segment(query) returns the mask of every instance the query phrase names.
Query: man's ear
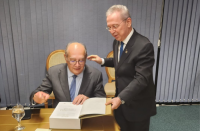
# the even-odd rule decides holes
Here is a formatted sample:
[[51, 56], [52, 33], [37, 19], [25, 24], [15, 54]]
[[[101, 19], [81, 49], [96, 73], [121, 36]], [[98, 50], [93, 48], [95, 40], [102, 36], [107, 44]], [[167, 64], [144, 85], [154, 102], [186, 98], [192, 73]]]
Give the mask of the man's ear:
[[129, 17], [128, 19], [127, 17], [127, 26], [130, 27], [131, 27], [132, 21], [133, 20]]
[[64, 53], [64, 57], [66, 61], [66, 63], [68, 63], [66, 55]]

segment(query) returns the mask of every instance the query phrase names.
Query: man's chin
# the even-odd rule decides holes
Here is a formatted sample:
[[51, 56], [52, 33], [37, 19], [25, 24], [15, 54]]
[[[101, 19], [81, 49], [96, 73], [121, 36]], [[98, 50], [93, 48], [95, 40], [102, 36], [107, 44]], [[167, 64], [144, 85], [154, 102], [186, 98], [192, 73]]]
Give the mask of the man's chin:
[[83, 71], [79, 70], [74, 70], [74, 72], [72, 72], [76, 75], [78, 75]]
[[122, 41], [121, 40], [119, 37], [116, 37], [114, 38], [118, 41]]

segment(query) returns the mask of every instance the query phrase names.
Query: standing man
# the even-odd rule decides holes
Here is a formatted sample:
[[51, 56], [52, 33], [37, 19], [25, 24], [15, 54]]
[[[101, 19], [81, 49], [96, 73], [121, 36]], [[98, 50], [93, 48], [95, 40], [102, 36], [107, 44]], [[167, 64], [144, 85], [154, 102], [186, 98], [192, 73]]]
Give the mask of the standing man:
[[153, 73], [152, 73], [154, 62], [154, 49], [152, 44], [147, 38], [136, 32], [136, 30], [132, 28], [132, 21], [129, 12], [126, 6], [120, 5], [114, 5], [110, 7], [106, 13], [107, 19], [107, 29], [112, 35], [115, 39], [113, 43], [114, 58], [105, 58], [103, 59], [96, 55], [88, 56], [88, 59], [96, 62], [102, 65], [102, 66], [113, 67], [115, 68], [116, 90], [116, 94], [113, 99], [106, 103], [106, 105], [111, 104], [114, 111], [115, 118], [121, 129], [121, 131], [149, 131], [150, 117], [156, 114], [155, 93], [155, 89], [153, 79]]
[[53, 103], [53, 107], [57, 107], [55, 106], [60, 102], [73, 102], [73, 104], [83, 104], [85, 100], [91, 97], [106, 97], [102, 83], [103, 79], [102, 78], [102, 73], [96, 69], [92, 67], [86, 65], [87, 52], [86, 47], [82, 44], [77, 42], [73, 42], [68, 44], [66, 48], [65, 55], [66, 63], [61, 64], [51, 67], [48, 71], [45, 78], [43, 80], [42, 84], [35, 90], [34, 90], [30, 96], [30, 100], [32, 104], [32, 100], [33, 101], [40, 104], [45, 102], [49, 97], [49, 95], [53, 91], [55, 98], [55, 102]]

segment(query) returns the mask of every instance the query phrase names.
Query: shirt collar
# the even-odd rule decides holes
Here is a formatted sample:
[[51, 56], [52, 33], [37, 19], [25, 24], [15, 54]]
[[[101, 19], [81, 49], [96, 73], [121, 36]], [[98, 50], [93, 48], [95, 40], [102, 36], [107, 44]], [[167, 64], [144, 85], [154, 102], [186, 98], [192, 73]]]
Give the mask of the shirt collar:
[[133, 27], [131, 31], [129, 34], [123, 41], [124, 44], [126, 45], [130, 39], [133, 34], [134, 31]]
[[[68, 67], [67, 66], [68, 78], [73, 76], [74, 74], [70, 71]], [[83, 77], [83, 73], [85, 69], [85, 66], [84, 69], [81, 73], [77, 75], [77, 77], [82, 78]]]

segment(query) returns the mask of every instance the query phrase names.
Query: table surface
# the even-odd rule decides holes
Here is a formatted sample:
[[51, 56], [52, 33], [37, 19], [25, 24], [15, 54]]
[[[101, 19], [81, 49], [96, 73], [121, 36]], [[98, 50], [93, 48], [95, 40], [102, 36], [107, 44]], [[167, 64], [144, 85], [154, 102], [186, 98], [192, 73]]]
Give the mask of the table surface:
[[[81, 130], [73, 129], [64, 129], [60, 130], [56, 129], [52, 129], [52, 131], [119, 131], [119, 128], [114, 119], [113, 115], [111, 116], [103, 116], [85, 119], [83, 121]], [[49, 118], [54, 109], [55, 108], [45, 108], [41, 109], [32, 109], [31, 118], [32, 119], [27, 120], [23, 120], [21, 121], [21, 125], [25, 126], [25, 129], [22, 131], [34, 131], [38, 128], [42, 128], [49, 129]], [[0, 130], [3, 131], [14, 131], [15, 126], [17, 126], [17, 121], [12, 116], [12, 111], [10, 110], [0, 110]]]

